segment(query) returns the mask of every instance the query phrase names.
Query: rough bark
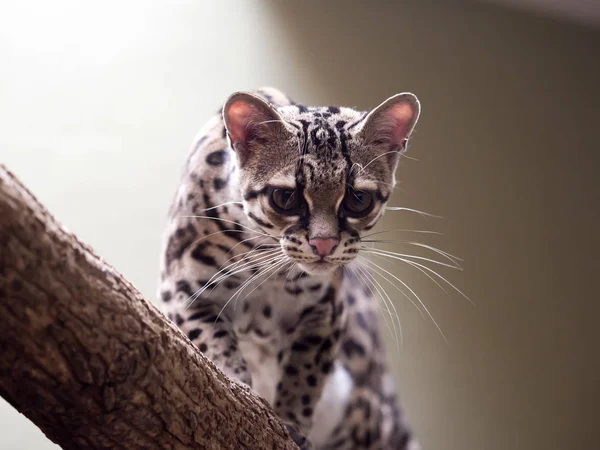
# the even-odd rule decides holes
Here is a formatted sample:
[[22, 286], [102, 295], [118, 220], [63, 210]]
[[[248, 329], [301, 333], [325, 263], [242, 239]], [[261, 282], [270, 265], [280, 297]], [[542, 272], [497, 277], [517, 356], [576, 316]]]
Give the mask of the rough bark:
[[230, 380], [197, 350], [190, 341], [122, 276], [58, 223], [4, 166], [0, 166], [0, 394], [18, 410], [30, 419], [53, 441], [66, 449], [110, 448], [133, 449], [296, 449], [285, 428], [266, 403], [243, 386]]

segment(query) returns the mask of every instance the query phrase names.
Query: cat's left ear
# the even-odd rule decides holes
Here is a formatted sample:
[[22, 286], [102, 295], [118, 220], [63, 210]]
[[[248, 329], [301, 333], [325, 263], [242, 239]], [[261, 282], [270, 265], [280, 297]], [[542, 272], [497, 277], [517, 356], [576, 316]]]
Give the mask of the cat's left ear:
[[405, 150], [409, 138], [419, 117], [420, 111], [420, 102], [414, 94], [410, 93], [402, 93], [391, 97], [369, 113], [365, 119], [361, 131], [365, 143], [384, 147], [389, 153], [396, 152], [400, 153]]
[[269, 140], [275, 132], [284, 130], [284, 121], [274, 108], [261, 98], [249, 93], [239, 92], [230, 96], [223, 108], [223, 117], [226, 129], [232, 146], [243, 164], [252, 154], [257, 147]]

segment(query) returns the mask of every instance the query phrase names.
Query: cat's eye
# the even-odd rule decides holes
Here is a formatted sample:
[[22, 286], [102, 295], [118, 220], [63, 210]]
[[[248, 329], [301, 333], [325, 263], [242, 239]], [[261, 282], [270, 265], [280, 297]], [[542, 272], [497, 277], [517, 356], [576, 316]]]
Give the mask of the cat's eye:
[[302, 204], [302, 199], [296, 190], [285, 188], [273, 188], [269, 197], [270, 203], [274, 210], [280, 213], [280, 214], [293, 215], [299, 214]]
[[349, 188], [343, 201], [343, 207], [348, 216], [357, 218], [362, 217], [371, 212], [374, 206], [374, 202], [373, 193], [366, 191], [355, 191]]

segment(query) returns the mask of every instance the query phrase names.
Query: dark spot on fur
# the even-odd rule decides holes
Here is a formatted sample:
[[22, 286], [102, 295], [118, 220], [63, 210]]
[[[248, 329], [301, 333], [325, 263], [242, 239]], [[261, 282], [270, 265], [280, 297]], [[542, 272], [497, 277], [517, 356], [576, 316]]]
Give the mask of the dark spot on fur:
[[248, 217], [253, 220], [260, 226], [263, 228], [272, 229], [275, 227], [270, 223], [263, 220], [258, 217], [251, 212], [248, 212]]
[[239, 285], [239, 283], [230, 280], [226, 280], [223, 284], [227, 289], [233, 289], [238, 287]]
[[342, 349], [347, 356], [351, 358], [355, 355], [361, 356], [365, 356], [366, 352], [363, 346], [354, 340], [349, 338], [342, 342]]
[[292, 236], [286, 236], [286, 239], [293, 243], [298, 244], [296, 245], [301, 245], [302, 243], [301, 241], [297, 239]]
[[212, 312], [211, 311], [201, 310], [197, 312], [196, 312], [188, 317], [187, 321], [192, 321], [202, 319], [207, 317], [207, 316], [212, 314]]
[[220, 150], [212, 152], [206, 156], [206, 161], [209, 165], [216, 166], [222, 165], [229, 159], [229, 155], [226, 150]]
[[327, 374], [331, 372], [332, 368], [332, 363], [329, 361], [327, 361], [323, 363], [321, 367], [321, 371], [325, 374]]
[[212, 315], [212, 316], [208, 317], [203, 321], [206, 323], [219, 323], [223, 322], [223, 319], [216, 315]]
[[256, 328], [252, 331], [254, 331], [254, 333], [260, 337], [262, 337], [264, 338], [269, 336], [271, 334], [269, 333], [264, 331], [259, 328]]
[[314, 311], [315, 307], [314, 306], [310, 306], [305, 308], [304, 308], [301, 313], [300, 318], [301, 320], [309, 315]]
[[291, 365], [287, 365], [285, 368], [285, 371], [287, 375], [293, 376], [298, 375], [298, 369], [295, 367]]
[[293, 295], [298, 295], [304, 291], [301, 288], [297, 287], [293, 287], [285, 286], [285, 291]]
[[315, 346], [320, 344], [323, 340], [324, 339], [320, 336], [316, 335], [308, 335], [303, 338], [303, 342], [307, 343], [308, 345]]
[[185, 280], [178, 280], [176, 283], [176, 291], [178, 292], [182, 292], [189, 296], [193, 295], [192, 294], [192, 290], [189, 283]]
[[207, 247], [206, 243], [199, 243], [194, 249], [191, 254], [192, 258], [206, 265], [212, 266], [216, 265], [216, 261], [214, 257], [201, 252]]
[[328, 337], [321, 345], [316, 355], [314, 360], [315, 364], [319, 364], [324, 353], [328, 351], [332, 348], [333, 344], [332, 340]]
[[305, 352], [309, 350], [309, 346], [306, 344], [300, 341], [297, 341], [293, 343], [292, 347], [292, 351], [301, 352]]
[[263, 309], [263, 315], [268, 318], [270, 318], [272, 314], [272, 310], [270, 305], [265, 305]]
[[365, 317], [361, 312], [357, 312], [355, 318], [356, 316], [356, 322], [358, 326], [364, 330], [369, 331], [369, 327], [367, 321]]
[[213, 335], [213, 337], [218, 339], [219, 338], [225, 337], [228, 333], [226, 330], [217, 330]]
[[[301, 435], [294, 427], [289, 424], [286, 424], [286, 427], [290, 436], [294, 442], [301, 450], [305, 449], [307, 445], [307, 441], [306, 438]], [[296, 420], [296, 416], [292, 414], [294, 418], [291, 420]]]
[[197, 328], [195, 329], [194, 329], [189, 332], [188, 333], [188, 338], [193, 341], [194, 340], [199, 337], [202, 332], [202, 329]]
[[321, 346], [320, 351], [323, 352], [327, 351], [332, 347], [333, 343], [331, 339], [327, 338], [323, 343]]
[[213, 182], [213, 187], [214, 185], [215, 190], [220, 190], [227, 186], [228, 184], [228, 180], [220, 178], [215, 178]]

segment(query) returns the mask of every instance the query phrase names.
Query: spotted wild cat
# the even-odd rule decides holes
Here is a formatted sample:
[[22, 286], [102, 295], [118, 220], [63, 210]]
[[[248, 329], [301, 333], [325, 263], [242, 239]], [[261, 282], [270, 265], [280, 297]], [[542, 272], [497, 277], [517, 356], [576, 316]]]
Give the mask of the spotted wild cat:
[[297, 104], [275, 89], [263, 88], [253, 93], [236, 93], [228, 99], [222, 111], [205, 125], [192, 147], [169, 216], [162, 252], [160, 294], [166, 312], [198, 348], [229, 376], [250, 386], [271, 404], [301, 448], [330, 449], [412, 449], [418, 447], [404, 421], [396, 397], [394, 384], [387, 369], [380, 327], [379, 307], [373, 291], [355, 268], [362, 234], [377, 224], [395, 183], [395, 169], [420, 113], [417, 97], [408, 93], [393, 96], [368, 113], [342, 107], [308, 107]]

